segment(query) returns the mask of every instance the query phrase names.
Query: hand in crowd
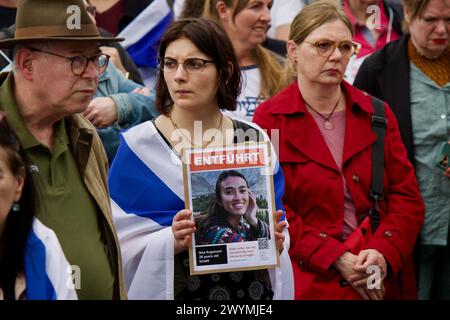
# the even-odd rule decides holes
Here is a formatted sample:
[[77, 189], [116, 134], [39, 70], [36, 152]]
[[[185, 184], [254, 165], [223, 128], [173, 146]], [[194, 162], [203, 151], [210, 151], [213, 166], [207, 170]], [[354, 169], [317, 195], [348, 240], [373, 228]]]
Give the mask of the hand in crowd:
[[[378, 251], [371, 249], [361, 251], [359, 255], [357, 256], [349, 252], [346, 252], [338, 258], [334, 264], [334, 267], [339, 271], [342, 276], [361, 296], [364, 300], [383, 300], [385, 292], [383, 281], [386, 275], [387, 266], [384, 258]], [[381, 268], [381, 279], [378, 279], [377, 283], [372, 284], [373, 288], [369, 289], [368, 284], [368, 279], [373, 273], [367, 273], [367, 267], [377, 265]]]
[[[367, 271], [370, 266], [379, 266], [381, 273], [381, 280], [384, 280], [387, 274], [387, 264], [385, 259], [381, 253], [374, 249], [367, 249], [361, 251], [358, 256], [356, 263], [354, 267], [355, 272], [358, 274], [362, 273], [366, 275], [370, 275], [371, 273]], [[365, 281], [356, 275], [351, 277], [352, 282], [357, 286], [365, 285]], [[368, 276], [364, 277], [367, 278]]]
[[91, 101], [86, 109], [83, 114], [96, 128], [104, 128], [109, 126], [116, 122], [118, 117], [118, 113], [116, 104], [112, 98], [108, 97], [96, 97]]
[[110, 56], [110, 59], [118, 70], [124, 75], [126, 75], [128, 72], [123, 65], [118, 51], [117, 49], [113, 47], [101, 46], [100, 49], [102, 53]]
[[174, 238], [174, 255], [184, 251], [188, 249], [191, 244], [192, 236], [196, 229], [195, 222], [191, 219], [192, 211], [185, 209], [180, 211], [174, 216], [172, 224], [172, 230]]
[[280, 221], [281, 217], [283, 216], [283, 212], [281, 210], [277, 210], [275, 214], [277, 223], [276, 226], [275, 234], [275, 238], [276, 246], [280, 254], [283, 252], [284, 248], [284, 244], [285, 236], [283, 233], [283, 229], [288, 226], [286, 221]]
[[140, 94], [146, 96], [150, 96], [150, 90], [146, 87], [138, 87], [136, 88], [131, 92], [134, 93]]

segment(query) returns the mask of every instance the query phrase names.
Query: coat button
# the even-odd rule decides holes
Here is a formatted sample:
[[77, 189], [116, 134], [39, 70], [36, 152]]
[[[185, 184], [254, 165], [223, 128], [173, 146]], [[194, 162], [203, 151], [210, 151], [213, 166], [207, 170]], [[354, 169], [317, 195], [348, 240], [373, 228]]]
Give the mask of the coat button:
[[303, 269], [304, 267], [304, 261], [302, 260], [301, 259], [298, 263], [299, 267]]
[[391, 231], [388, 230], [384, 232], [385, 236], [388, 237], [392, 237], [392, 235], [393, 235]]
[[359, 183], [360, 179], [358, 175], [354, 174], [353, 173], [352, 179], [355, 183]]
[[325, 233], [320, 233], [319, 236], [323, 238], [326, 238], [327, 236], [327, 234]]

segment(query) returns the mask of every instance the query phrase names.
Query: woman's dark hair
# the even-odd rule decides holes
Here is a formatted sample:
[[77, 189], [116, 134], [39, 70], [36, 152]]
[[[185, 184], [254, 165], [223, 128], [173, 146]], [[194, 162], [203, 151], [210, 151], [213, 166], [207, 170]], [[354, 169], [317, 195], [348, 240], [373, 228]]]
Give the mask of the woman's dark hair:
[[205, 4], [205, 0], [185, 0], [183, 6], [182, 10], [179, 17], [180, 19], [193, 18], [198, 18], [202, 16], [204, 9]]
[[243, 179], [246, 183], [247, 187], [249, 187], [248, 181], [245, 176], [238, 172], [234, 170], [228, 170], [222, 172], [218, 177], [216, 182], [215, 191], [215, 197], [212, 198], [206, 211], [196, 218], [197, 222], [197, 229], [200, 234], [205, 233], [210, 224], [213, 223], [212, 219], [226, 219], [229, 213], [227, 212], [219, 202], [221, 201], [221, 183], [229, 177], [239, 177]]
[[[166, 50], [170, 43], [181, 38], [186, 38], [193, 42], [196, 47], [213, 60], [218, 72], [218, 81], [217, 100], [218, 104], [221, 109], [236, 110], [236, 102], [241, 90], [241, 77], [237, 59], [234, 53], [232, 45], [225, 32], [220, 25], [210, 19], [200, 18], [191, 18], [176, 21], [170, 26], [162, 38], [159, 49], [158, 58], [160, 62], [164, 59]], [[173, 102], [170, 96], [163, 72], [159, 70], [157, 78], [156, 101], [156, 108], [159, 113], [166, 115], [170, 113]]]
[[18, 139], [8, 124], [4, 113], [0, 112], [0, 148], [5, 152], [6, 156], [5, 162], [13, 174], [16, 178], [25, 172], [25, 179], [21, 197], [18, 203], [20, 207], [19, 211], [10, 211], [7, 217], [4, 230], [3, 241], [3, 254], [0, 258], [0, 286], [7, 292], [14, 292], [15, 281], [18, 273], [24, 270], [24, 255], [26, 243], [31, 229], [36, 205], [35, 200], [36, 191], [30, 175], [25, 156]]

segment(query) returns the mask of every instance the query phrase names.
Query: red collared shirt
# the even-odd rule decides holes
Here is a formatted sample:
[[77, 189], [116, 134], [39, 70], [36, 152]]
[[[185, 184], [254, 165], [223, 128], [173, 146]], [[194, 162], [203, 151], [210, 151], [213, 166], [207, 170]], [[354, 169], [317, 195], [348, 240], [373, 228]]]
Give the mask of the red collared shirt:
[[[345, 12], [349, 18], [355, 29], [355, 33], [353, 40], [361, 44], [362, 45], [357, 58], [368, 55], [384, 47], [384, 45], [392, 41], [397, 40], [401, 36], [393, 29], [393, 12], [385, 12], [385, 9], [382, 0], [380, 0], [378, 5], [380, 18], [378, 19], [369, 17], [369, 22], [373, 21], [380, 24], [375, 26], [375, 29], [378, 33], [378, 38], [375, 39], [373, 34], [365, 24], [360, 24], [356, 19], [351, 10], [348, 1], [350, 0], [344, 0], [344, 4], [343, 7]], [[371, 40], [372, 37], [373, 43]]]

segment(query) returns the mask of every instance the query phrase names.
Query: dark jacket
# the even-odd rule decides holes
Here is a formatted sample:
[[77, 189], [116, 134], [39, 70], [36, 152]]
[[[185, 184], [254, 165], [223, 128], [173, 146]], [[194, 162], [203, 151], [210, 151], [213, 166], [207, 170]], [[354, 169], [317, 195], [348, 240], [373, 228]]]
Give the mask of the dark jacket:
[[373, 54], [364, 61], [359, 70], [353, 85], [358, 88], [367, 92], [387, 102], [396, 116], [399, 124], [400, 132], [408, 154], [409, 159], [414, 165], [414, 153], [412, 129], [410, 102], [410, 61], [408, 56], [407, 47], [409, 36], [406, 35], [396, 41], [389, 43], [381, 50]]

